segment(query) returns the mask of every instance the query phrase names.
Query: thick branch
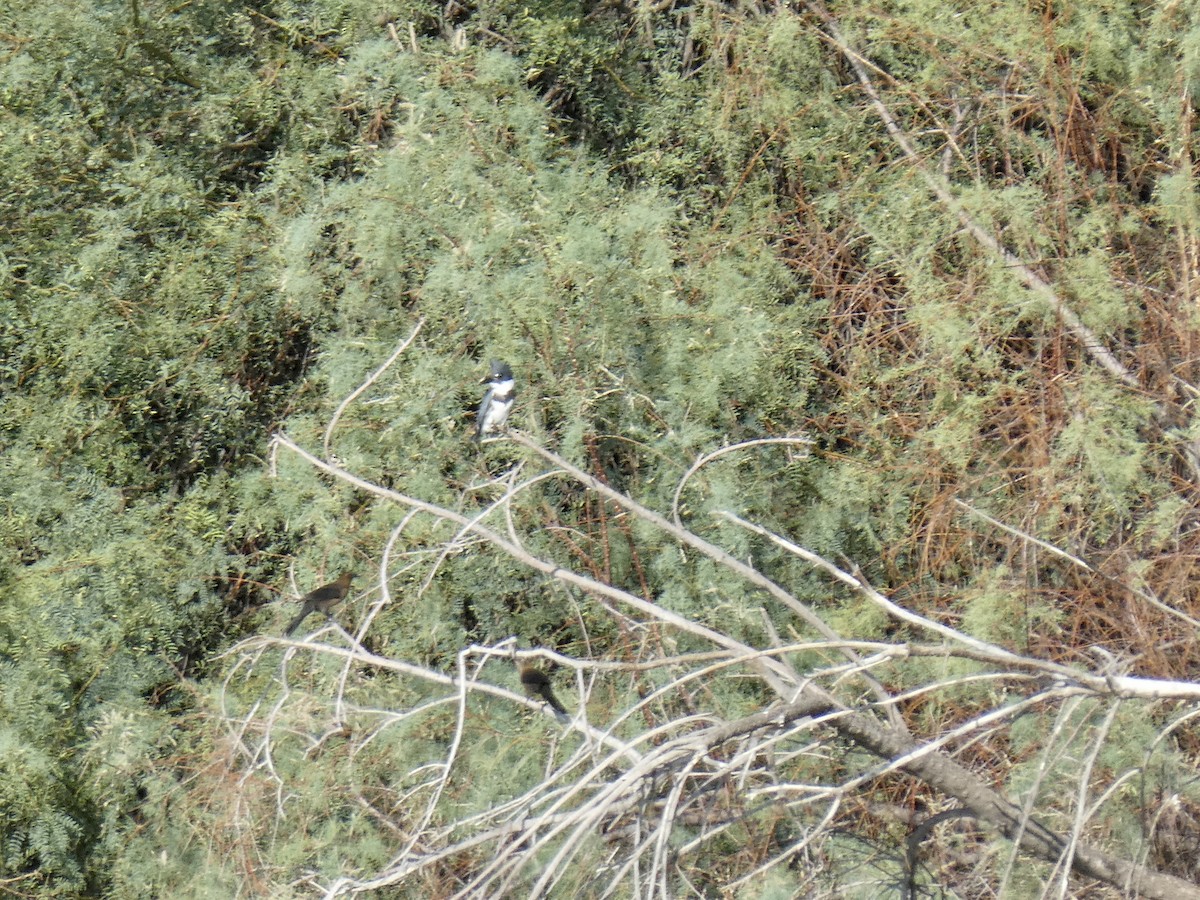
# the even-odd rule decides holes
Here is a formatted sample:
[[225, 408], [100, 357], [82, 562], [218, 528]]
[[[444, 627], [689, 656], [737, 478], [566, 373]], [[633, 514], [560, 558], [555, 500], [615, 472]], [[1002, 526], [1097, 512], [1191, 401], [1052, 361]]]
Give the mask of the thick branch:
[[[942, 754], [916, 755], [902, 766], [904, 770], [945, 794], [956, 798], [980, 820], [989, 823], [1030, 852], [1050, 862], [1058, 862], [1068, 849], [1070, 841], [1022, 815], [1021, 809], [981, 782], [974, 773]], [[1185, 881], [1112, 856], [1086, 844], [1075, 844], [1071, 866], [1078, 873], [1145, 896], [1170, 900], [1200, 900], [1200, 887]], [[830, 720], [829, 724], [845, 737], [886, 760], [912, 753], [916, 745], [881, 725], [871, 717], [855, 714]]]

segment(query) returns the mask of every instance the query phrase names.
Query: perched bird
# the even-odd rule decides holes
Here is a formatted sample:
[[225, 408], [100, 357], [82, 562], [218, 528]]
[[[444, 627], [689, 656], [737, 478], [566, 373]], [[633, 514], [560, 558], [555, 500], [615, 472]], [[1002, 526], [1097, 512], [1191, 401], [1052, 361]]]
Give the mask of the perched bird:
[[562, 722], [570, 721], [566, 710], [553, 693], [548, 675], [528, 661], [522, 660], [518, 662], [518, 670], [521, 683], [527, 694], [532, 697], [538, 697], [548, 703], [555, 713], [556, 717]]
[[290, 636], [310, 613], [318, 610], [329, 617], [331, 607], [344, 599], [348, 593], [354, 574], [346, 571], [335, 581], [312, 590], [302, 598], [302, 607], [300, 613], [290, 624], [284, 632], [284, 636]]
[[490, 360], [490, 373], [481, 383], [489, 386], [477, 413], [475, 441], [479, 441], [486, 436], [503, 430], [506, 420], [513, 405], [516, 395], [514, 377], [511, 369], [507, 363], [497, 360]]

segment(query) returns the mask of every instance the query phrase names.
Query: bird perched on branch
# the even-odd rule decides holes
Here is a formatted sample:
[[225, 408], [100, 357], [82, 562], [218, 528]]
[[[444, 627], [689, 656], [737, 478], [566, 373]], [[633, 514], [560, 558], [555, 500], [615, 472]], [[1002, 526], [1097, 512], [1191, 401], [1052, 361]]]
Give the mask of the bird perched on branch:
[[476, 429], [475, 440], [480, 442], [484, 437], [502, 431], [516, 396], [515, 383], [512, 371], [506, 362], [491, 359], [489, 375], [480, 383], [489, 386], [477, 413], [475, 425]]
[[566, 722], [570, 720], [566, 710], [553, 693], [550, 680], [548, 675], [528, 661], [521, 659], [518, 663], [518, 670], [521, 683], [527, 694], [532, 697], [538, 697], [550, 705], [560, 722]]
[[289, 625], [285, 631], [283, 636], [290, 636], [311, 612], [318, 611], [329, 617], [331, 608], [347, 596], [354, 574], [346, 570], [336, 581], [316, 588], [304, 596], [301, 601], [303, 605], [299, 614]]

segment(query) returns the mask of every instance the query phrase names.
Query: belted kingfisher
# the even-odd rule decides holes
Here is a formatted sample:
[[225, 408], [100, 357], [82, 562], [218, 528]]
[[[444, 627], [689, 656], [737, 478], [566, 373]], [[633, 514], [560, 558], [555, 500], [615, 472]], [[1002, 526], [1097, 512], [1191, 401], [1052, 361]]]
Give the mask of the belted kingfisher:
[[514, 377], [511, 369], [507, 363], [497, 360], [490, 360], [490, 374], [480, 382], [489, 386], [477, 413], [475, 441], [479, 441], [491, 434], [501, 431], [512, 407], [516, 396]]

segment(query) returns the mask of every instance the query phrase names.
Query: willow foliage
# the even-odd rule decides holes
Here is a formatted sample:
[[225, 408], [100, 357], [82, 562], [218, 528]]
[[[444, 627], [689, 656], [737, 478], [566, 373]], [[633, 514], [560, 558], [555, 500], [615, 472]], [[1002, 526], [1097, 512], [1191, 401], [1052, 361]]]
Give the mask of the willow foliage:
[[[496, 696], [483, 698], [453, 779], [426, 821], [414, 810], [461, 726], [439, 689], [386, 672], [353, 673], [323, 655], [220, 657], [237, 638], [280, 630], [288, 612], [271, 603], [355, 567], [366, 584], [388, 548], [390, 603], [378, 609], [365, 639], [373, 652], [452, 674], [462, 648], [508, 637], [632, 668], [592, 687], [600, 715], [653, 695], [643, 721], [622, 721], [621, 736], [706, 709], [731, 720], [765, 704], [759, 688], [735, 677], [672, 693], [673, 669], [632, 673], [638, 664], [692, 649], [691, 640], [618, 615], [480, 544], [448, 546], [454, 526], [396, 510], [267, 447], [276, 429], [316, 451], [339, 407], [421, 323], [414, 343], [339, 415], [329, 448], [350, 472], [405, 494], [473, 515], [505, 493], [497, 475], [533, 475], [529, 457], [503, 440], [475, 448], [468, 438], [487, 359], [505, 358], [519, 375], [515, 426], [621, 492], [667, 514], [682, 476], [699, 457], [741, 440], [805, 437], [714, 457], [678, 491], [680, 522], [771, 576], [850, 638], [906, 641], [915, 635], [758, 534], [730, 524], [728, 511], [839, 562], [918, 612], [1016, 650], [1071, 660], [1098, 646], [1160, 678], [1195, 678], [1195, 636], [1144, 596], [1196, 615], [1193, 432], [1196, 228], [1193, 113], [1200, 28], [1187, 4], [1051, 9], [835, 4], [829, 10], [875, 72], [880, 98], [913, 139], [915, 159], [899, 152], [815, 13], [760, 5], [428, 4], [318, 0], [238, 7], [214, 0], [177, 5], [55, 1], [0, 10], [0, 450], [0, 874], [29, 895], [226, 896], [381, 869], [404, 835], [486, 813], [545, 777], [548, 735]], [[733, 575], [570, 482], [548, 478], [522, 488], [503, 508], [524, 549], [755, 645], [811, 637], [811, 629]], [[719, 890], [758, 865], [741, 848], [779, 853], [815, 823], [807, 812], [756, 813], [685, 861], [698, 890]], [[1142, 834], [1154, 864], [1189, 874], [1153, 829], [1150, 796], [1196, 797], [1178, 762], [1196, 748], [1184, 738], [1161, 741], [1159, 767], [1139, 774], [1141, 797], [1112, 796], [1111, 843]], [[921, 167], [949, 185], [959, 211], [1044, 277], [1140, 385], [1133, 391], [932, 194]], [[824, 870], [765, 872], [763, 890], [837, 886], [854, 875], [861, 844], [829, 838]], [[991, 696], [967, 686], [912, 698], [905, 717], [931, 735]], [[1168, 714], [1146, 705], [1125, 711], [1103, 764], [1130, 770]], [[998, 747], [977, 746], [974, 763], [1017, 792], [1034, 776]], [[786, 774], [800, 783], [838, 779], [854, 759], [795, 755]], [[1007, 733], [1017, 753], [1042, 751], [1048, 721], [1033, 713]], [[896, 666], [896, 691], [938, 681], [941, 663]], [[567, 882], [584, 892], [607, 850], [597, 841]], [[379, 580], [338, 611], [339, 623], [364, 622]], [[463, 875], [448, 864], [419, 889], [447, 894]], [[1033, 538], [1061, 548], [1090, 567], [1038, 552]], [[884, 797], [864, 789], [860, 827]], [[1066, 791], [1045, 803], [1069, 819]], [[382, 711], [424, 710], [381, 725]], [[486, 853], [456, 861], [480, 872]]]

